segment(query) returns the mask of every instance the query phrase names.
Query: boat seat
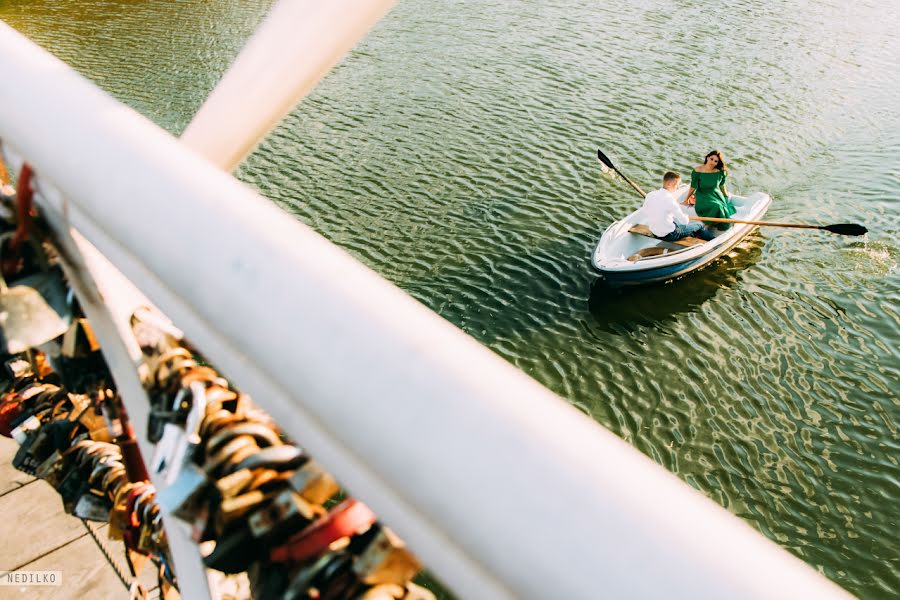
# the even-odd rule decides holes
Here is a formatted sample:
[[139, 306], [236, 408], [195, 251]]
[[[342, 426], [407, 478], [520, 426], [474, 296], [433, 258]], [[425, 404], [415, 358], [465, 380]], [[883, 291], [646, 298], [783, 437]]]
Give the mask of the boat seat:
[[662, 242], [658, 245], [641, 249], [626, 259], [633, 262], [679, 252], [684, 251], [685, 247], [680, 247], [670, 242]]
[[669, 250], [668, 248], [660, 246], [656, 246], [654, 247], [644, 248], [627, 258], [628, 261], [635, 262], [642, 259], [654, 257], [667, 254]]
[[[673, 242], [668, 242], [679, 246], [690, 247], [705, 243], [704, 240], [695, 237], [689, 236]], [[647, 225], [639, 224], [630, 228], [628, 232], [645, 236], [655, 239], [660, 239], [654, 236]]]

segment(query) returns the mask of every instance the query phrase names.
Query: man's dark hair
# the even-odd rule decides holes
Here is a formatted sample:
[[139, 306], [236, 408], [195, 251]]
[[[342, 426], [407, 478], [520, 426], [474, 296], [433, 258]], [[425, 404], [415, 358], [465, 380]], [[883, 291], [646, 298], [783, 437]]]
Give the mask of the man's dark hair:
[[664, 174], [663, 179], [663, 183], [664, 185], [669, 182], [681, 179], [680, 175], [671, 171], [669, 171]]

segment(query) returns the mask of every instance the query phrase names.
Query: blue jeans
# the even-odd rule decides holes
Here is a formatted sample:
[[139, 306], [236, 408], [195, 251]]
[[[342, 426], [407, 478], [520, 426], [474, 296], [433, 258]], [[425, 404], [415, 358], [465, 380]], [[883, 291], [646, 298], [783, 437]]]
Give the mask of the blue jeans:
[[707, 241], [711, 240], [715, 237], [709, 230], [705, 228], [701, 222], [694, 221], [685, 225], [677, 224], [675, 230], [663, 237], [659, 238], [665, 241], [673, 242], [689, 236], [694, 236]]

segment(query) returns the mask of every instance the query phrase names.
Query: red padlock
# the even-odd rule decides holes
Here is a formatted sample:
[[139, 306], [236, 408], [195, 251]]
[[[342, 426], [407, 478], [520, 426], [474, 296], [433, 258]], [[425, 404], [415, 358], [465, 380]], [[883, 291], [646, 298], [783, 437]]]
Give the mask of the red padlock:
[[0, 434], [11, 439], [11, 424], [21, 413], [21, 402], [16, 392], [10, 392], [4, 396], [0, 403]]
[[295, 535], [283, 545], [272, 550], [270, 556], [272, 561], [277, 562], [295, 561], [300, 562], [313, 557], [326, 551], [333, 542], [341, 538], [351, 536], [371, 526], [376, 520], [375, 514], [365, 505], [352, 498], [344, 501], [335, 507], [325, 516], [307, 527]]
[[137, 537], [139, 534], [140, 522], [135, 511], [135, 503], [137, 499], [151, 484], [145, 482], [141, 482], [134, 486], [128, 493], [125, 512], [127, 521], [123, 532], [123, 542], [128, 549], [135, 549], [137, 546]]

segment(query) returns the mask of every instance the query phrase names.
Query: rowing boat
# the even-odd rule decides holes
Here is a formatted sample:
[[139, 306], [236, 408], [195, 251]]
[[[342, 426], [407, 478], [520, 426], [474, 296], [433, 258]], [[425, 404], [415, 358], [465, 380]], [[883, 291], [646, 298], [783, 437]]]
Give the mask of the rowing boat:
[[[757, 227], [751, 224], [736, 224], [726, 231], [719, 231], [714, 239], [707, 242], [692, 237], [674, 242], [666, 242], [652, 236], [647, 225], [637, 222], [638, 210], [607, 227], [593, 253], [591, 262], [609, 284], [616, 286], [635, 285], [666, 281], [680, 277], [707, 265], [739, 243]], [[755, 192], [747, 196], [730, 196], [736, 210], [733, 219], [754, 221], [761, 219], [771, 205], [771, 198], [763, 192]], [[682, 185], [674, 194], [680, 203], [685, 199], [689, 190], [688, 185]], [[684, 207], [686, 213], [692, 217], [697, 216], [693, 207]]]

